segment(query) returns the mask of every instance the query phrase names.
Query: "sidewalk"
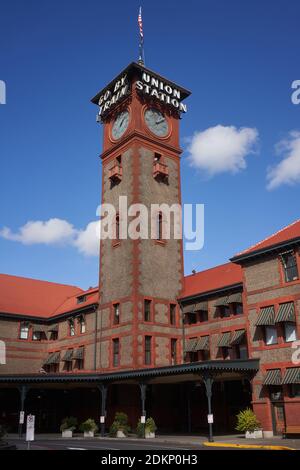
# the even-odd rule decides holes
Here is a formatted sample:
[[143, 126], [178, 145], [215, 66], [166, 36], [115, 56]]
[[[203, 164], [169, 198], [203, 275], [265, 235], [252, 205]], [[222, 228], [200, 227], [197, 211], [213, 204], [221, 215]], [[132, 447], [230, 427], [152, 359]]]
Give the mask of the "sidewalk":
[[[280, 436], [269, 439], [247, 439], [242, 435], [219, 435], [214, 437], [214, 445], [216, 448], [218, 443], [225, 444], [227, 448], [232, 444], [242, 446], [244, 445], [286, 447], [298, 450], [300, 450], [300, 439], [284, 439]], [[153, 441], [158, 443], [186, 445], [190, 444], [195, 445], [199, 445], [199, 449], [201, 449], [205, 443], [209, 442], [207, 436], [193, 435], [159, 435], [155, 438], [146, 440], [150, 442]], [[47, 440], [51, 441], [56, 440], [62, 440], [61, 434], [35, 434], [35, 441], [43, 440]], [[72, 440], [78, 440], [95, 441], [104, 439], [107, 440], [116, 440], [116, 438], [112, 438], [107, 435], [103, 439], [98, 435], [93, 438], [83, 438], [83, 435], [79, 433], [74, 433]], [[134, 436], [127, 437], [129, 438], [124, 438], [124, 442], [129, 441], [134, 442], [142, 440]], [[9, 434], [6, 438], [16, 439], [19, 437], [15, 434]]]

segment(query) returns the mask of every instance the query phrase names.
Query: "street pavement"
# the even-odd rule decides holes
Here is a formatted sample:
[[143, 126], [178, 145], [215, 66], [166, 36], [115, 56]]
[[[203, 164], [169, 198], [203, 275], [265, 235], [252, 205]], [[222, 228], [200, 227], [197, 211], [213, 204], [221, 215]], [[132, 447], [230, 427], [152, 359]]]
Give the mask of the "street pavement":
[[[300, 450], [300, 439], [283, 439], [279, 437], [271, 439], [246, 439], [241, 435], [224, 435], [215, 437], [215, 445], [222, 443], [229, 447], [207, 447], [203, 444], [208, 441], [206, 436], [176, 435], [159, 435], [153, 439], [140, 439], [133, 437], [120, 439], [105, 437], [83, 438], [82, 434], [78, 434], [69, 439], [62, 438], [60, 434], [36, 434], [34, 442], [30, 444], [32, 450], [41, 450], [45, 449], [52, 450], [141, 450], [148, 450], [151, 452], [157, 450], [176, 450], [180, 451], [187, 450], [216, 450], [220, 449], [225, 450], [229, 449], [231, 445], [247, 446], [251, 445], [288, 447], [289, 448]], [[16, 435], [9, 435], [5, 440], [9, 443], [16, 445], [17, 449], [27, 449], [27, 444], [24, 437], [20, 438]]]
[[[30, 444], [30, 449], [33, 450], [107, 450], [115, 451], [124, 450], [147, 450], [151, 452], [157, 450], [167, 451], [170, 450], [178, 451], [191, 450], [209, 450], [209, 448], [202, 448], [201, 443], [197, 445], [193, 444], [193, 445], [186, 444], [181, 446], [176, 443], [166, 443], [156, 442], [153, 440], [150, 442], [143, 440], [117, 439], [98, 439], [96, 438], [92, 440], [86, 439], [56, 439], [52, 440], [50, 439], [39, 439]], [[7, 443], [15, 444], [18, 450], [27, 450], [27, 442], [23, 439], [15, 438], [13, 439], [6, 439]]]

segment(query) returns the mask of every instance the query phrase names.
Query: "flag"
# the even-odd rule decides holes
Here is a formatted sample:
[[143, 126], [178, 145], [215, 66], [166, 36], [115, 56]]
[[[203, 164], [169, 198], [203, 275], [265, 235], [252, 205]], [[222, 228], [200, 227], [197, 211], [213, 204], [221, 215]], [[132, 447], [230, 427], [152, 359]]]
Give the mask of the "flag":
[[139, 10], [138, 21], [140, 36], [142, 42], [144, 38], [143, 30], [142, 15], [142, 9], [140, 6]]

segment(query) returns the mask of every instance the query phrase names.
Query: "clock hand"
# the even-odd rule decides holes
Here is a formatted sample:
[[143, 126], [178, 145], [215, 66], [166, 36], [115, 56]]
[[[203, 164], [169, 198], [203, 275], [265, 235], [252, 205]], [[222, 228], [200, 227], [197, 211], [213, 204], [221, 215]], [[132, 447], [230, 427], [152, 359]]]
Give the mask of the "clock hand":
[[162, 120], [156, 121], [156, 124], [160, 124], [160, 123], [164, 122], [164, 119], [160, 119]]

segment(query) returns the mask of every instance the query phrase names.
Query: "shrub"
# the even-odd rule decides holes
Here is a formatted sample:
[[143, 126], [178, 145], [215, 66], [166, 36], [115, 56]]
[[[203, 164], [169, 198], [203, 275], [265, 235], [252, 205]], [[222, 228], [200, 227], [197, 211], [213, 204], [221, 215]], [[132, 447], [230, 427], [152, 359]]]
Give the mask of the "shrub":
[[260, 428], [260, 422], [258, 421], [256, 416], [253, 411], [249, 408], [246, 409], [241, 411], [240, 411], [237, 416], [237, 425], [235, 429], [242, 432], [253, 432], [258, 429]]
[[137, 425], [136, 432], [138, 437], [143, 438], [147, 432], [155, 433], [155, 432], [157, 429], [157, 427], [153, 418], [152, 419], [151, 417], [147, 419], [145, 424], [140, 421], [139, 421]]
[[76, 429], [78, 421], [77, 422], [77, 418], [70, 416], [72, 417], [67, 417], [63, 419], [60, 427], [60, 431], [70, 430], [73, 431]]
[[145, 425], [143, 422], [142, 424], [140, 420], [139, 421], [137, 425], [136, 430], [137, 435], [139, 438], [143, 438], [145, 434]]
[[109, 435], [112, 437], [116, 437], [117, 433], [117, 431], [123, 431], [126, 436], [130, 430], [130, 428], [128, 424], [128, 417], [126, 413], [121, 412], [117, 412], [114, 419], [109, 431]]
[[157, 429], [157, 427], [153, 418], [149, 417], [146, 421], [145, 425], [146, 431], [154, 433]]
[[91, 431], [95, 433], [98, 431], [98, 427], [93, 419], [90, 418], [85, 421], [86, 422], [81, 423], [80, 427], [80, 431], [85, 432], [89, 432]]

